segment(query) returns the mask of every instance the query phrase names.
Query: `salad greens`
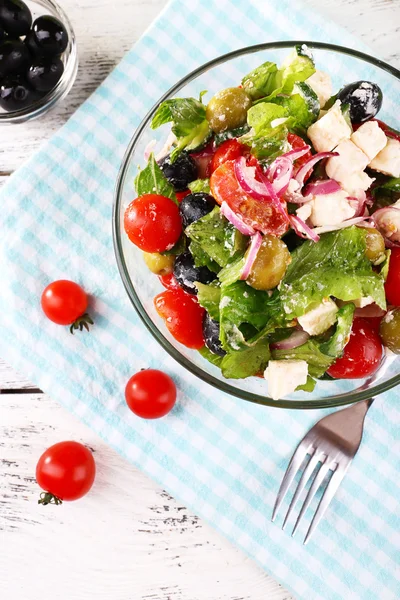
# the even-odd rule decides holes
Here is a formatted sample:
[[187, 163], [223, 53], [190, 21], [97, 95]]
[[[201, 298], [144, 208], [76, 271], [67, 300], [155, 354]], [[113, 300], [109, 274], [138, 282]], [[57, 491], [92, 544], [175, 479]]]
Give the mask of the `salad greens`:
[[166, 178], [157, 163], [152, 152], [149, 158], [147, 166], [144, 169], [140, 170], [134, 182], [137, 195], [140, 196], [151, 193], [165, 196], [177, 203], [176, 194], [173, 186]]
[[213, 282], [210, 284], [205, 284], [198, 282], [195, 283], [198, 292], [197, 296], [199, 304], [207, 310], [212, 319], [219, 321], [220, 319], [220, 311], [221, 289], [219, 283]]
[[272, 350], [272, 358], [275, 360], [305, 360], [308, 364], [308, 372], [311, 377], [320, 378], [333, 363], [334, 359], [321, 351], [321, 343], [316, 339], [310, 338], [306, 343], [291, 350]]
[[200, 267], [205, 266], [213, 272], [217, 273], [221, 271], [221, 267], [210, 257], [208, 253], [204, 251], [202, 247], [196, 241], [191, 241], [189, 245], [189, 250], [194, 260], [195, 267]]
[[188, 187], [192, 194], [193, 193], [198, 193], [202, 192], [206, 193], [210, 193], [210, 189], [209, 178], [204, 178], [206, 179], [198, 179], [190, 183], [189, 183]]
[[270, 357], [270, 352], [268, 340], [263, 338], [241, 351], [232, 351], [222, 358], [220, 365], [223, 376], [227, 378], [238, 379], [249, 377], [264, 372]]
[[344, 348], [349, 338], [351, 331], [355, 308], [355, 304], [351, 303], [342, 307], [337, 314], [337, 320], [335, 332], [333, 334], [327, 341], [321, 343], [320, 350], [325, 354], [333, 358], [338, 358], [343, 354]]

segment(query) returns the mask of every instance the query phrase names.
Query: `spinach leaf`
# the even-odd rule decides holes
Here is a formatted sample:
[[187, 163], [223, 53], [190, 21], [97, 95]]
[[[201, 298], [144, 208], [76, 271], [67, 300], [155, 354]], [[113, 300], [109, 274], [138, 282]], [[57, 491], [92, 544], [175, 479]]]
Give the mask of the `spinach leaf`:
[[331, 357], [336, 358], [342, 356], [346, 344], [350, 336], [355, 308], [354, 304], [351, 303], [341, 307], [337, 313], [337, 318], [336, 329], [332, 336], [325, 342], [321, 343], [320, 348], [321, 352]]
[[198, 179], [188, 184], [188, 186], [189, 190], [193, 193], [200, 193], [198, 192], [210, 193], [210, 185], [209, 181], [211, 181], [207, 178], [205, 179]]
[[218, 205], [213, 210], [213, 211], [188, 226], [185, 231], [186, 235], [193, 241], [197, 243], [202, 249], [212, 259], [222, 267], [227, 265], [237, 253], [243, 253], [247, 243], [248, 238], [244, 236], [221, 214]]
[[238, 351], [233, 351], [224, 356], [220, 364], [222, 373], [225, 378], [232, 379], [239, 379], [252, 376], [262, 372], [266, 367], [270, 357], [270, 352], [267, 338], [262, 338], [253, 345], [242, 350]]
[[271, 62], [267, 61], [252, 71], [243, 78], [241, 83], [246, 92], [253, 100], [267, 96], [273, 91], [275, 83], [275, 76], [278, 69], [276, 64]]
[[292, 259], [284, 278], [279, 286], [285, 311], [290, 318], [302, 315], [314, 305], [320, 303], [324, 297], [333, 296], [339, 299], [347, 301], [357, 298], [371, 296], [380, 307], [386, 309], [386, 304], [383, 278], [379, 273], [375, 273], [370, 262], [365, 254], [366, 245], [365, 238], [366, 233], [364, 229], [353, 226], [341, 230], [323, 234], [317, 244], [307, 241], [293, 251], [291, 255]]
[[147, 166], [144, 169], [140, 170], [134, 181], [137, 197], [146, 194], [157, 194], [165, 196], [171, 199], [177, 204], [176, 194], [172, 185], [166, 178], [157, 163], [152, 152], [149, 158]]
[[221, 295], [221, 290], [218, 282], [213, 282], [208, 285], [197, 282], [195, 284], [198, 291], [197, 298], [200, 305], [208, 312], [212, 319], [219, 321], [220, 317], [220, 311], [219, 307]]

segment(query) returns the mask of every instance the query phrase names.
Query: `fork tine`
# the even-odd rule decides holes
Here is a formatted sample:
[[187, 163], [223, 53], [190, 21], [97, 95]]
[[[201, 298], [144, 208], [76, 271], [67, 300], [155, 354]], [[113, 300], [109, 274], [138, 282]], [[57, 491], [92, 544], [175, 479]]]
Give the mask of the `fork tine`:
[[329, 482], [319, 503], [318, 507], [312, 520], [304, 541], [304, 545], [306, 545], [325, 513], [330, 503], [342, 481], [350, 464], [350, 461], [345, 468], [337, 468], [333, 474]]
[[315, 449], [303, 473], [299, 483], [296, 489], [288, 510], [285, 517], [282, 527], [284, 529], [297, 503], [298, 499], [304, 488], [307, 482], [312, 474], [322, 455]]
[[281, 505], [292, 482], [296, 474], [304, 459], [312, 447], [312, 444], [304, 445], [301, 441], [291, 459], [280, 486], [275, 503], [271, 520], [274, 521]]
[[294, 536], [297, 529], [305, 512], [310, 504], [316, 492], [320, 486], [324, 478], [329, 470], [328, 457], [326, 456], [321, 459], [322, 464], [309, 490], [302, 507], [292, 532], [292, 537]]

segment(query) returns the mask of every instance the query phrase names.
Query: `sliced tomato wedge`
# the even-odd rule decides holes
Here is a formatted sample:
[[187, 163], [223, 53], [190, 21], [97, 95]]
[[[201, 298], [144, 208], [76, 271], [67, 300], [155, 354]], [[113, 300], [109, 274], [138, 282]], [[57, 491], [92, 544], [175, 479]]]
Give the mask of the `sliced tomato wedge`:
[[210, 180], [210, 184], [211, 192], [216, 201], [220, 204], [225, 201], [231, 209], [240, 215], [246, 224], [263, 233], [277, 236], [281, 236], [288, 230], [288, 224], [283, 217], [271, 202], [267, 199], [264, 201], [257, 200], [245, 192], [240, 185], [236, 177], [234, 170], [234, 161], [227, 161], [215, 170], [212, 174]]

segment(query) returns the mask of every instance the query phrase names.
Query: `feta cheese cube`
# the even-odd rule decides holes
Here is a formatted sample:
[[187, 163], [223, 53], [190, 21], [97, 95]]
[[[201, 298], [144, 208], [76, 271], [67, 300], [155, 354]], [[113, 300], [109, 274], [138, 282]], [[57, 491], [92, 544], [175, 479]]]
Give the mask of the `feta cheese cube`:
[[367, 156], [350, 140], [343, 140], [340, 144], [336, 146], [334, 151], [340, 155], [328, 159], [326, 166], [326, 173], [330, 178], [334, 179], [340, 183], [353, 174], [361, 172], [367, 167], [369, 160]]
[[306, 384], [308, 373], [308, 363], [304, 360], [270, 360], [267, 367], [264, 372], [264, 376], [268, 383], [268, 391], [271, 399], [278, 400], [295, 391], [298, 386]]
[[308, 128], [307, 133], [309, 138], [318, 152], [325, 151], [330, 151], [342, 141], [350, 138], [352, 132], [342, 113], [340, 100], [337, 100], [333, 106], [317, 121]]
[[311, 216], [313, 209], [313, 202], [311, 199], [311, 201], [304, 204], [299, 208], [296, 211], [297, 216], [305, 222]]
[[376, 121], [368, 121], [359, 127], [356, 132], [353, 133], [350, 140], [359, 147], [364, 153], [368, 157], [370, 161], [385, 147], [387, 140], [386, 136]]
[[340, 191], [330, 194], [314, 196], [313, 200], [309, 203], [312, 209], [310, 217], [310, 222], [314, 227], [319, 226], [334, 225], [339, 223], [354, 216], [355, 212], [355, 208], [351, 206], [347, 198], [349, 194], [343, 190], [338, 190]]
[[368, 296], [366, 297], [362, 297], [351, 301], [355, 306], [357, 308], [362, 308], [371, 304], [374, 303], [374, 299], [372, 297]]
[[360, 171], [362, 172], [352, 174], [345, 178], [340, 182], [342, 188], [347, 192], [349, 196], [357, 196], [358, 191], [367, 191], [375, 180], [375, 178], [369, 177], [364, 171]]
[[369, 164], [372, 169], [393, 177], [400, 177], [400, 141], [391, 138], [387, 138], [387, 142], [385, 146]]
[[305, 81], [307, 82], [316, 94], [320, 103], [321, 109], [333, 94], [332, 82], [329, 74], [319, 70], [317, 70], [314, 74]]
[[302, 328], [311, 336], [318, 335], [324, 332], [336, 322], [336, 315], [338, 308], [334, 301], [329, 298], [325, 298], [320, 305], [310, 310], [302, 316], [298, 317], [298, 321]]

